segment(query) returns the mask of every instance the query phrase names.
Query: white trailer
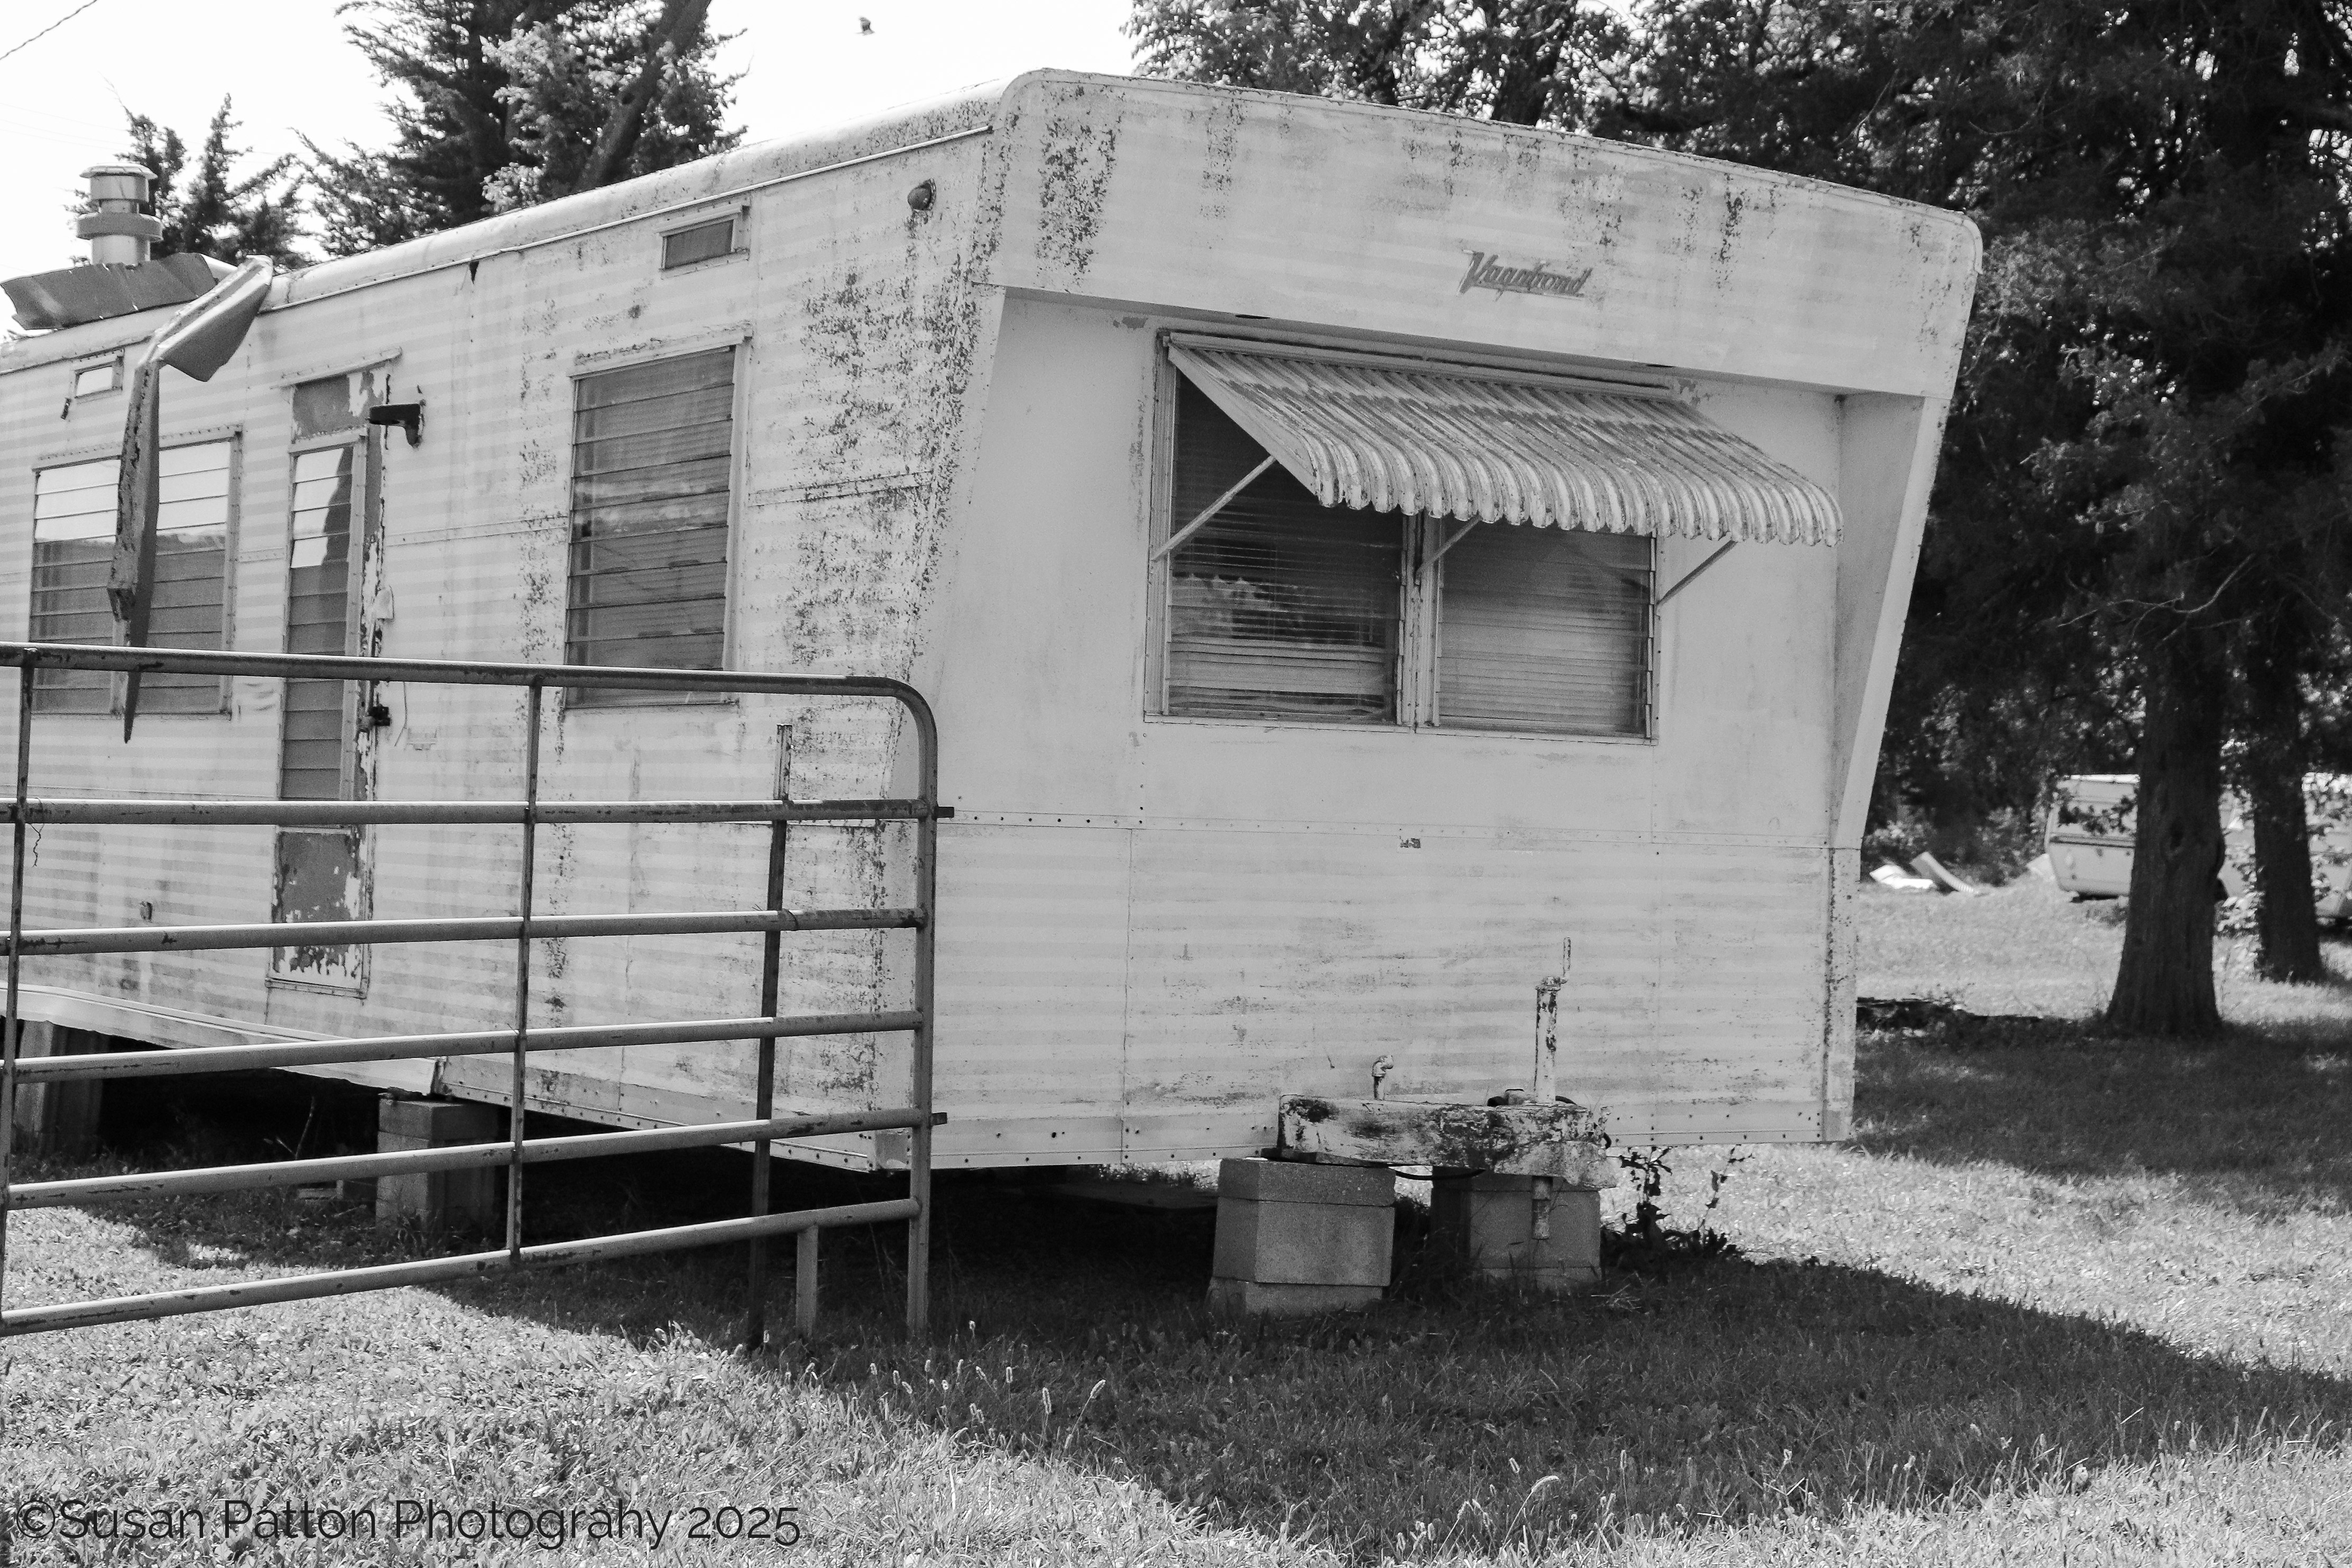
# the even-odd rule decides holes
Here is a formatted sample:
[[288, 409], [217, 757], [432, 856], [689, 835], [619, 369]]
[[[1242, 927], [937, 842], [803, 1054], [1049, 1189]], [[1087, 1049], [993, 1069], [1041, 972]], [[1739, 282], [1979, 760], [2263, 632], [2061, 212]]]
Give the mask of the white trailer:
[[[2137, 774], [2069, 775], [2056, 780], [2045, 820], [2044, 841], [2056, 886], [2079, 900], [2127, 898], [2135, 854]], [[2304, 781], [2306, 816], [2311, 826], [2316, 915], [2324, 921], [2341, 921], [2352, 914], [2352, 776], [2310, 773]], [[2219, 879], [2225, 897], [2242, 896], [2254, 884], [2253, 822], [2244, 798], [2232, 790], [2221, 799], [2225, 856]]]
[[[1262, 1150], [1284, 1094], [1475, 1101], [1529, 1081], [1534, 993], [1571, 942], [1557, 1085], [1633, 1142], [1811, 1141], [1844, 1137], [1852, 1103], [1852, 900], [1865, 800], [1980, 247], [1964, 218], [1846, 189], [1573, 135], [1300, 98], [1045, 71], [811, 139], [771, 143], [279, 279], [239, 353], [210, 384], [167, 381], [160, 641], [230, 648], [879, 674], [916, 684], [942, 722], [937, 1160], [945, 1166], [1206, 1159]], [[105, 676], [45, 684], [33, 714], [36, 795], [457, 798], [516, 794], [513, 692], [190, 679], [150, 688], [129, 745]], [[504, 913], [519, 870], [511, 829], [73, 829], [38, 834], [28, 923], [82, 926]], [[155, 953], [28, 966], [27, 1017], [163, 1046], [498, 1026], [513, 992], [510, 946]], [[166, 318], [152, 310], [65, 326], [0, 347], [0, 627], [28, 640], [100, 639], [123, 352]], [[882, 795], [905, 784], [908, 742], [888, 711], [748, 698], [726, 704], [570, 701], [549, 718], [543, 793], [581, 798]], [[758, 995], [758, 942], [635, 937], [539, 944], [532, 1015], [547, 1024], [743, 1016]], [[757, 902], [763, 831], [581, 826], [541, 831], [539, 906], [549, 912]], [[534, 1062], [532, 1107], [624, 1127], [740, 1119], [750, 1098], [751, 1047], [576, 1052]], [[788, 943], [782, 1006], [834, 1014], [905, 1005], [902, 950], [856, 931]], [[899, 1037], [782, 1042], [779, 1110], [898, 1104], [906, 1092]], [[794, 829], [787, 880], [817, 905], [887, 904], [908, 873], [897, 829]], [[332, 1069], [360, 1081], [505, 1103], [500, 1058]], [[903, 1133], [794, 1149], [852, 1165], [895, 1163]]]

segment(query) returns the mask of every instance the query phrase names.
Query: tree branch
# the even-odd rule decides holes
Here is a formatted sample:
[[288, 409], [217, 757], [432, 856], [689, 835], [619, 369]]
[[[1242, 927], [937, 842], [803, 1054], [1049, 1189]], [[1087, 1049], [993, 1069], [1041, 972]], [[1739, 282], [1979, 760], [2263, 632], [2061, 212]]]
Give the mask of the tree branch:
[[705, 24], [711, 0], [665, 0], [662, 16], [647, 37], [646, 57], [633, 83], [621, 94], [600, 133], [581, 180], [579, 189], [595, 189], [615, 183], [623, 174], [643, 131], [648, 110], [658, 89], [666, 65], [685, 54], [686, 47]]

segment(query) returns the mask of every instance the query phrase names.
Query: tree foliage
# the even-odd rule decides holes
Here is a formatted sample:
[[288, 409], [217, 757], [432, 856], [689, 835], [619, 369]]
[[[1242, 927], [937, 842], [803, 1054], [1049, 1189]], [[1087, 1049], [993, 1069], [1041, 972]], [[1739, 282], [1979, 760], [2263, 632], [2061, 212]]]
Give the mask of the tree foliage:
[[152, 249], [156, 257], [194, 252], [226, 261], [263, 255], [288, 265], [299, 260], [300, 174], [293, 155], [281, 156], [241, 175], [236, 172], [247, 150], [231, 143], [240, 123], [232, 117], [231, 100], [225, 95], [192, 162], [184, 137], [144, 115], [130, 112], [128, 157], [155, 174], [151, 202], [164, 231]]
[[1523, 124], [1579, 125], [1610, 92], [1609, 73], [1625, 56], [1629, 36], [1622, 19], [1603, 6], [1573, 0], [1137, 0], [1128, 30], [1136, 42], [1139, 68], [1149, 74], [1469, 115]]
[[310, 148], [319, 225], [329, 253], [344, 255], [462, 225], [502, 211], [670, 167], [732, 146], [740, 136], [723, 126], [734, 79], [719, 75], [702, 0], [346, 0], [346, 32], [393, 92], [391, 145], [381, 150]]

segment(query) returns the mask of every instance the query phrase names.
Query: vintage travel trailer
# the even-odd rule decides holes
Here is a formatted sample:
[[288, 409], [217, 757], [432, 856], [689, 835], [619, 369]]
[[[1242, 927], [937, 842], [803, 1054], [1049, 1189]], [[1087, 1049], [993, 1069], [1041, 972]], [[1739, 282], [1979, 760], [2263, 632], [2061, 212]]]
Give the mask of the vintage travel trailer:
[[[1202, 1159], [1265, 1149], [1284, 1094], [1475, 1102], [1528, 1083], [1538, 984], [1563, 971], [1556, 1083], [1627, 1142], [1843, 1138], [1852, 1107], [1852, 900], [1865, 800], [1980, 247], [1965, 219], [1846, 189], [1572, 135], [1294, 97], [1045, 71], [812, 138], [771, 143], [278, 279], [237, 353], [208, 384], [166, 374], [157, 641], [191, 647], [885, 675], [913, 682], [941, 721], [937, 1159], [944, 1167]], [[126, 744], [118, 677], [49, 673], [34, 696], [36, 794], [446, 800], [517, 793], [519, 698], [509, 690], [182, 677], [151, 681]], [[509, 913], [518, 867], [511, 828], [85, 828], [53, 824], [34, 835], [27, 923], [59, 927]], [[27, 1017], [161, 1047], [502, 1026], [513, 992], [511, 944], [56, 958], [26, 968]], [[0, 631], [22, 640], [102, 640], [124, 358], [169, 312], [137, 309], [56, 326], [0, 349]], [[567, 699], [547, 719], [543, 792], [551, 798], [873, 796], [904, 787], [910, 740], [888, 706], [761, 698], [680, 703]], [[764, 829], [586, 825], [541, 831], [537, 897], [549, 912], [757, 903]], [[757, 1002], [757, 939], [634, 937], [541, 942], [530, 995], [544, 1023], [744, 1016]], [[621, 1127], [740, 1118], [749, 1045], [533, 1058], [531, 1106]], [[904, 1004], [904, 933], [845, 931], [786, 942], [783, 1005], [832, 1013]], [[822, 906], [887, 902], [908, 875], [904, 826], [793, 828], [790, 895]], [[893, 1105], [906, 1094], [903, 1036], [781, 1042], [780, 1109]], [[320, 1068], [383, 1087], [505, 1103], [502, 1058]], [[791, 1152], [858, 1166], [896, 1161], [904, 1133], [843, 1135]]]
[[[2136, 800], [2139, 780], [2133, 774], [2070, 775], [2056, 780], [2045, 821], [2044, 843], [2056, 886], [2081, 900], [2128, 897], [2135, 853]], [[2352, 915], [2352, 775], [2310, 773], [2305, 779], [2305, 809], [2311, 826], [2317, 914], [2321, 920], [2341, 921]], [[2221, 805], [2226, 858], [2220, 876], [2224, 893], [2234, 898], [2252, 887], [2253, 826], [2242, 795], [2225, 793]]]

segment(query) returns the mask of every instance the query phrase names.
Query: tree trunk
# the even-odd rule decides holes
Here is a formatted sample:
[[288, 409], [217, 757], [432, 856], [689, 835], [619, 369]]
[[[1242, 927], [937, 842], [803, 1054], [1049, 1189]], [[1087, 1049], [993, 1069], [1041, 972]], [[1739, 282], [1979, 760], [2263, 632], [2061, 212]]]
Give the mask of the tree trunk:
[[2179, 627], [2143, 647], [2145, 715], [2141, 738], [2134, 859], [2125, 939], [2116, 985], [2105, 1019], [2112, 1029], [2137, 1034], [2177, 1037], [2210, 1035], [2221, 1029], [2212, 973], [2214, 900], [2223, 851], [2219, 809], [2224, 692], [2220, 659], [2210, 633]]
[[2307, 764], [2303, 737], [2299, 647], [2302, 630], [2289, 616], [2277, 616], [2257, 629], [2248, 649], [2245, 672], [2249, 743], [2243, 775], [2252, 822], [2256, 861], [2258, 973], [2273, 980], [2312, 984], [2327, 978], [2321, 954], [2303, 780]]

